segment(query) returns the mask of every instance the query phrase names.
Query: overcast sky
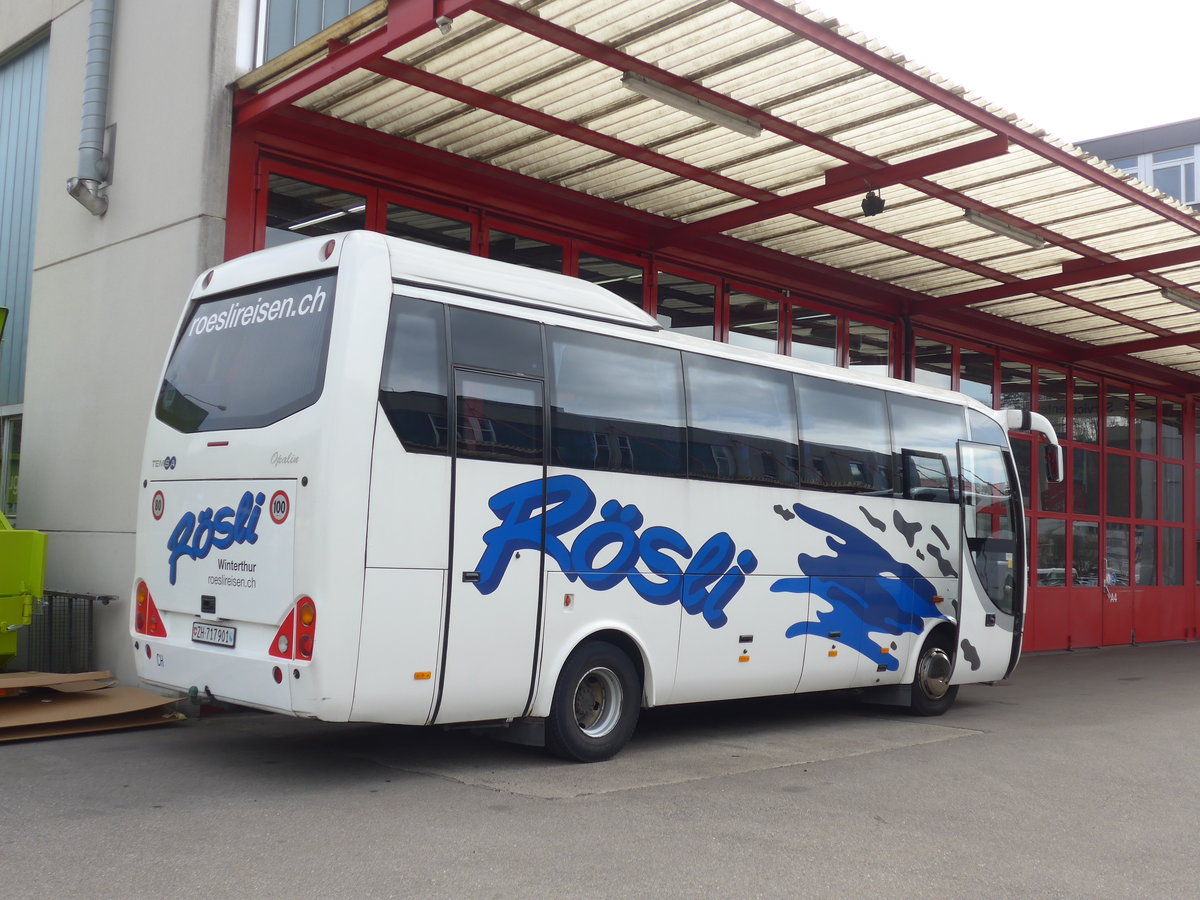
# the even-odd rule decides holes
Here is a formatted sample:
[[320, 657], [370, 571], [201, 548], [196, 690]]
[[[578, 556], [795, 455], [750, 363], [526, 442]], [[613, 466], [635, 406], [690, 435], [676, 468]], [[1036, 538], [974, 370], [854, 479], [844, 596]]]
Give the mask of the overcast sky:
[[1074, 142], [1200, 117], [1200, 79], [1196, 78], [1200, 33], [1200, 3], [1192, 0], [970, 0], [807, 0], [809, 5], [827, 13], [902, 54], [1060, 138]]

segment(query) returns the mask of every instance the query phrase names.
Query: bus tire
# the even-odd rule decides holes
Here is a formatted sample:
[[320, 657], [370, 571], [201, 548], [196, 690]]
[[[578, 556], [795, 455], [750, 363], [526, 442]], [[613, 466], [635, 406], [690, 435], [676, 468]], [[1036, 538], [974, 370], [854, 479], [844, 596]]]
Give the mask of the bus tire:
[[609, 759], [622, 749], [632, 736], [639, 716], [641, 701], [641, 684], [637, 670], [625, 652], [612, 644], [602, 641], [589, 641], [576, 648], [567, 659], [559, 676], [546, 729], [546, 744], [551, 753], [566, 759], [583, 762], [596, 762]]
[[917, 716], [940, 716], [950, 709], [956, 698], [959, 686], [949, 684], [954, 664], [953, 657], [937, 639], [931, 637], [923, 647], [917, 661], [911, 692], [909, 712]]

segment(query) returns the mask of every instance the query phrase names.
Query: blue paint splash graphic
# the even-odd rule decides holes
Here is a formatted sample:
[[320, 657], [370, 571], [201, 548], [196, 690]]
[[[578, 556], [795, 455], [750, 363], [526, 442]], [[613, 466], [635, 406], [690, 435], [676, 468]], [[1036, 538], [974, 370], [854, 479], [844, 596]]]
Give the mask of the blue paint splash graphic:
[[901, 665], [896, 656], [884, 653], [871, 634], [921, 634], [926, 618], [945, 618], [931, 600], [937, 593], [934, 585], [911, 566], [896, 559], [868, 535], [838, 518], [796, 503], [792, 508], [802, 521], [827, 533], [826, 544], [835, 555], [818, 557], [801, 554], [796, 559], [805, 577], [780, 579], [771, 585], [771, 592], [811, 593], [829, 603], [834, 609], [817, 613], [817, 621], [799, 621], [787, 629], [786, 638], [808, 634], [825, 637], [831, 632], [841, 632], [836, 641], [855, 650], [892, 672]]

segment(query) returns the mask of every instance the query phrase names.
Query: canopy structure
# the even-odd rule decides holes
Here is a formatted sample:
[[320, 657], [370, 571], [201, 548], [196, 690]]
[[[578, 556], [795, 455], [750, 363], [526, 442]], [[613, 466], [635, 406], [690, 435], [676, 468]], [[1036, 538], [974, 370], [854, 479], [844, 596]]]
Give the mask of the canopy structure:
[[768, 0], [380, 0], [243, 78], [235, 102], [235, 129], [286, 121], [372, 143], [410, 158], [418, 151], [457, 161], [464, 179], [526, 185], [531, 207], [556, 205], [605, 235], [684, 262], [720, 260], [724, 270], [809, 285], [824, 297], [1090, 368], [1181, 393], [1200, 392], [1200, 219], [1186, 207], [806, 6]]

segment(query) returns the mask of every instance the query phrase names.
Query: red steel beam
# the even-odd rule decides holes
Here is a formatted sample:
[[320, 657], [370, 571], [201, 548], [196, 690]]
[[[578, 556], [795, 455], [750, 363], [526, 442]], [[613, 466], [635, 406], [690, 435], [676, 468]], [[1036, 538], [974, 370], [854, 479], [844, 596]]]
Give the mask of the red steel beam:
[[234, 99], [234, 128], [248, 126], [277, 110], [287, 107], [311, 93], [362, 67], [368, 61], [385, 54], [418, 36], [436, 27], [435, 20], [440, 16], [455, 17], [478, 5], [479, 0], [388, 0], [386, 25], [355, 42], [334, 44], [325, 59], [260, 93], [240, 92]]
[[1072, 267], [1067, 271], [1017, 282], [938, 297], [920, 303], [917, 309], [924, 314], [940, 311], [948, 308], [1007, 298], [1025, 293], [1036, 293], [1040, 291], [1091, 282], [1200, 261], [1200, 245], [1131, 259], [1082, 267]]
[[1014, 143], [1072, 172], [1200, 235], [1200, 222], [1191, 215], [1166, 204], [1064, 150], [1030, 134], [1012, 122], [990, 113], [959, 95], [928, 80], [850, 40], [774, 0], [731, 0], [736, 4], [783, 28], [888, 80], [923, 98], [942, 106], [969, 121], [1007, 138]]
[[1007, 152], [1008, 141], [999, 135], [893, 165], [886, 165], [869, 170], [854, 167], [854, 175], [847, 174], [844, 168], [837, 170], [825, 185], [769, 200], [697, 221], [673, 230], [661, 239], [662, 245], [677, 245], [692, 239], [728, 231], [745, 225], [852, 196], [863, 191], [864, 187], [876, 188], [893, 185], [1000, 156]]

